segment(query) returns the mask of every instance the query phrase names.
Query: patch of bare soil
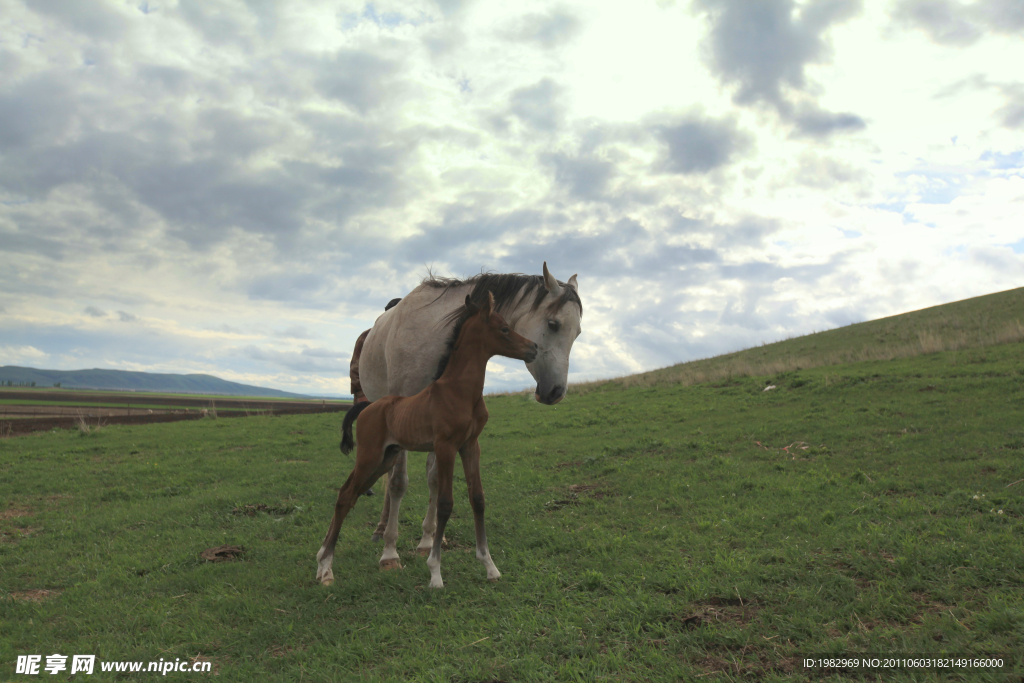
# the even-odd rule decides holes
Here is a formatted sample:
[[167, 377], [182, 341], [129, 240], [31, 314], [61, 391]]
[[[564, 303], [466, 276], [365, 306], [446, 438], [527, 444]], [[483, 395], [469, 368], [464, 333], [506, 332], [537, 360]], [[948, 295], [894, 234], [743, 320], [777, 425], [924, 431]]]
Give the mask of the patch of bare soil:
[[218, 547], [208, 548], [200, 553], [200, 557], [209, 562], [216, 562], [231, 561], [237, 559], [246, 549], [240, 546], [223, 545]]
[[577, 467], [583, 464], [583, 460], [577, 460], [575, 461], [566, 462], [555, 464], [553, 469], [560, 470], [572, 467]]
[[757, 680], [771, 673], [791, 674], [800, 662], [795, 658], [772, 659], [769, 655], [758, 653], [756, 661], [742, 658], [743, 653], [738, 657], [733, 657], [731, 662], [711, 654], [696, 663], [701, 668], [708, 674], [719, 673], [726, 673], [737, 676]]
[[295, 506], [284, 508], [272, 508], [265, 504], [248, 504], [240, 507], [236, 507], [231, 510], [231, 514], [236, 515], [243, 515], [252, 517], [256, 516], [260, 511], [268, 514], [281, 515], [289, 514], [295, 510]]
[[16, 591], [12, 591], [7, 595], [15, 601], [32, 602], [42, 602], [46, 600], [54, 598], [60, 595], [63, 592], [59, 590], [33, 589], [34, 590]]
[[7, 520], [20, 517], [30, 516], [32, 513], [28, 508], [15, 506], [2, 511], [0, 511], [0, 520]]
[[716, 623], [729, 623], [741, 625], [746, 625], [755, 619], [759, 611], [759, 607], [755, 601], [744, 601], [739, 598], [712, 598], [705, 601], [694, 603], [695, 610], [687, 615], [666, 617], [665, 621], [678, 622], [684, 629], [691, 629]]

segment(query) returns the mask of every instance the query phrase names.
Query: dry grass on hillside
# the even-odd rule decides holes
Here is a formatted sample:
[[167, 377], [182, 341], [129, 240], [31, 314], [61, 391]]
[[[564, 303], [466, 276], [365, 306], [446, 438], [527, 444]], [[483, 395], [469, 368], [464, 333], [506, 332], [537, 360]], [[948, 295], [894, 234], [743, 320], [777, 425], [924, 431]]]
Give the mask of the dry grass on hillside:
[[773, 376], [797, 370], [871, 360], [888, 360], [941, 352], [955, 352], [995, 345], [1024, 341], [1024, 325], [1015, 321], [994, 332], [979, 332], [974, 334], [961, 330], [946, 328], [936, 328], [919, 331], [915, 341], [864, 345], [859, 348], [817, 352], [769, 354], [769, 358], [758, 358], [759, 347], [713, 358], [694, 361], [644, 373], [607, 380], [601, 380], [571, 385], [571, 392], [581, 394], [610, 383], [624, 388], [676, 384], [688, 385], [726, 381], [737, 377], [758, 376]]

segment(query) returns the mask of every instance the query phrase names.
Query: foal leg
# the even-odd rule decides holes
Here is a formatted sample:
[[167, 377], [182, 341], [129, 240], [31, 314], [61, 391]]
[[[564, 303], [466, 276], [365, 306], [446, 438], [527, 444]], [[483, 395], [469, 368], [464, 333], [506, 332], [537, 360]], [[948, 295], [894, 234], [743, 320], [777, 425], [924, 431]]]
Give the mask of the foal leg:
[[317, 556], [317, 581], [326, 586], [332, 585], [334, 579], [332, 568], [334, 551], [341, 526], [347, 515], [355, 505], [360, 495], [370, 488], [387, 469], [394, 458], [386, 458], [382, 442], [375, 443], [360, 442], [355, 467], [340, 490], [331, 523]]
[[444, 588], [440, 570], [440, 558], [441, 548], [444, 531], [451, 514], [453, 505], [452, 488], [455, 453], [454, 449], [446, 445], [443, 449], [436, 452], [436, 462], [438, 487], [437, 506], [437, 527], [434, 533], [430, 554], [427, 560], [427, 565], [431, 572], [431, 580], [429, 584], [431, 588]]
[[428, 555], [432, 547], [434, 535], [437, 525], [437, 505], [438, 485], [437, 462], [435, 452], [430, 452], [427, 457], [426, 468], [429, 495], [427, 511], [422, 523], [422, 535], [416, 551], [421, 555]]
[[[385, 497], [383, 503], [379, 521], [377, 526], [371, 537], [371, 541], [378, 541], [382, 539], [389, 520], [390, 504], [391, 504], [389, 490], [388, 481], [391, 475], [386, 475], [385, 485], [384, 483]], [[402, 454], [399, 459], [404, 459], [406, 455]]]
[[485, 566], [488, 580], [494, 582], [502, 576], [494, 564], [489, 552], [485, 529], [484, 518], [485, 502], [479, 467], [480, 449], [478, 441], [466, 444], [460, 452], [467, 484], [470, 501], [474, 516], [476, 544], [476, 557]]
[[400, 506], [408, 485], [408, 477], [406, 467], [407, 458], [405, 450], [399, 452], [387, 483], [387, 494], [385, 502], [388, 507], [384, 519], [388, 520], [383, 535], [385, 545], [383, 553], [379, 561], [379, 565], [382, 570], [401, 569], [396, 545], [399, 532]]

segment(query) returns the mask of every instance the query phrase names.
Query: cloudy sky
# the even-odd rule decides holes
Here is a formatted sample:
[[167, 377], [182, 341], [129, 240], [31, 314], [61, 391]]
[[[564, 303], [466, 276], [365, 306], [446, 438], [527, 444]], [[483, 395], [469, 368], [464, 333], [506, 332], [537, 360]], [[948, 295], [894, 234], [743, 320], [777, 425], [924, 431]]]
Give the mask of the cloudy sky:
[[[483, 271], [539, 273], [544, 260], [560, 280], [578, 272], [584, 329], [572, 352], [571, 381], [623, 375], [801, 334], [1024, 285], [1024, 4], [1018, 0], [679, 0], [523, 4], [484, 1], [326, 2], [214, 0], [77, 2], [0, 0], [0, 364], [214, 374], [226, 379], [299, 392], [345, 394], [352, 343], [391, 299], [409, 292], [428, 271], [463, 277]], [[489, 374], [488, 390], [525, 388], [531, 382], [521, 363], [498, 363]]]

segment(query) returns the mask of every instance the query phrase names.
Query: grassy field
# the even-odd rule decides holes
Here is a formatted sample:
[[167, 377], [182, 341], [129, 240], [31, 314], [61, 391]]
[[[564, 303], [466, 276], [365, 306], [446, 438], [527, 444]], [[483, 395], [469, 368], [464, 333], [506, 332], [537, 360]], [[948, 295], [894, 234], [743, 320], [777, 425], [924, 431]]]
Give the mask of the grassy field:
[[[694, 384], [598, 385], [548, 408], [518, 394], [488, 398], [492, 419], [481, 441], [489, 541], [502, 581], [490, 585], [472, 553], [472, 516], [460, 476], [443, 564], [446, 589], [432, 592], [425, 560], [413, 553], [426, 500], [421, 455], [411, 455], [411, 485], [402, 516], [403, 571], [378, 572], [379, 546], [368, 541], [382, 498], [363, 499], [341, 531], [332, 588], [316, 585], [314, 558], [351, 461], [337, 450], [339, 415], [308, 415], [107, 427], [87, 434], [63, 430], [0, 441], [0, 680], [37, 680], [14, 674], [17, 655], [94, 654], [102, 661], [209, 660], [223, 681], [441, 681], [918, 680], [1019, 681], [1024, 670], [1024, 428], [1024, 343], [1006, 343]], [[852, 654], [1004, 655], [1004, 670], [806, 671], [803, 657]], [[198, 553], [223, 543], [246, 548], [236, 562], [205, 562]], [[129, 679], [129, 674], [96, 674], [96, 680]]]

